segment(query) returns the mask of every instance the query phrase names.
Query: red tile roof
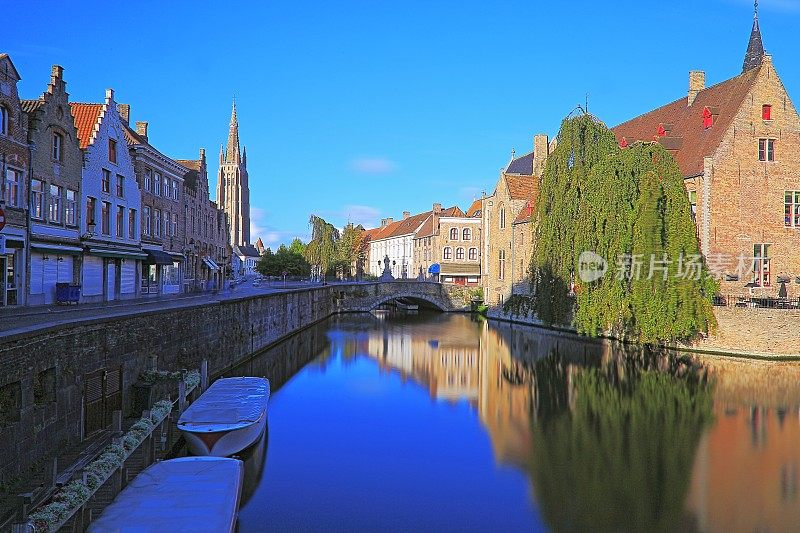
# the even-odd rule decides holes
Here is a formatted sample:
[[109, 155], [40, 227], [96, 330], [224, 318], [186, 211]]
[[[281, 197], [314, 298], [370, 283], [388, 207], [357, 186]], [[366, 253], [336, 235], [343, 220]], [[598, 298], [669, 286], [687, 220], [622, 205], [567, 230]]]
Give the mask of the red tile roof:
[[200, 171], [202, 160], [183, 160], [177, 159], [174, 161], [186, 168], [190, 170]]
[[480, 199], [473, 201], [466, 213], [466, 217], [472, 217], [479, 216], [481, 211], [482, 201]]
[[103, 104], [95, 104], [79, 103], [71, 102], [70, 106], [80, 142], [80, 148], [85, 149], [90, 143], [94, 128], [98, 121], [103, 108]]
[[[406, 235], [412, 233], [420, 227], [433, 212], [428, 211], [391, 223], [384, 227], [366, 230], [368, 238], [373, 241]], [[444, 209], [440, 212], [440, 216], [447, 217], [453, 217], [464, 216], [464, 213], [456, 205], [449, 208]]]
[[517, 224], [529, 222], [533, 217], [533, 202], [529, 201], [526, 206], [522, 208], [513, 222], [513, 224]]
[[[688, 106], [687, 97], [683, 97], [673, 102], [618, 125], [612, 129], [621, 144], [624, 137], [627, 144], [637, 141], [651, 142], [656, 140], [670, 150], [685, 177], [689, 177], [702, 174], [704, 166], [703, 158], [713, 155], [756, 80], [761, 68], [756, 68], [699, 92], [692, 105]], [[703, 125], [703, 113], [706, 108], [715, 113], [713, 125], [706, 130]], [[668, 128], [665, 136], [658, 136], [659, 126]]]
[[429, 216], [425, 221], [417, 232], [415, 236], [417, 238], [422, 238], [434, 235], [436, 229], [434, 225], [434, 216]]
[[506, 183], [508, 187], [509, 193], [512, 199], [525, 199], [527, 200], [533, 198], [538, 185], [536, 177], [531, 175], [505, 175]]

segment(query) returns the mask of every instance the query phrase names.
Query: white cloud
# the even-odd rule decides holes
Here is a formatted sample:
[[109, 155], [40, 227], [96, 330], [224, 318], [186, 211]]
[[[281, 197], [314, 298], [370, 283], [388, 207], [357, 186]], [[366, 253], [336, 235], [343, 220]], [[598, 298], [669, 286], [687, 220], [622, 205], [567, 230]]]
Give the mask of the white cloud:
[[264, 237], [266, 230], [263, 225], [263, 221], [266, 216], [266, 211], [258, 207], [250, 206], [250, 231], [251, 239], [254, 243], [260, 236], [266, 245], [266, 241]]
[[391, 173], [397, 170], [398, 166], [395, 162], [387, 158], [379, 157], [361, 157], [353, 159], [350, 163], [351, 169], [358, 173], [375, 175], [376, 174], [386, 174]]
[[372, 228], [377, 226], [380, 214], [380, 210], [374, 207], [361, 205], [345, 205], [339, 215], [347, 221], [351, 222], [355, 225], [361, 224], [366, 228]]

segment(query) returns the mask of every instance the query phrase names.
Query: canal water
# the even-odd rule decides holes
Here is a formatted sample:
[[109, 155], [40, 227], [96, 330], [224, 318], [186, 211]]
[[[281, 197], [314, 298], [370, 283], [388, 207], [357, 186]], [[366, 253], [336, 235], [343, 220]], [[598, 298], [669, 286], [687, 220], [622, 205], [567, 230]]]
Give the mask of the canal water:
[[239, 523], [240, 532], [270, 531], [788, 531], [800, 529], [798, 482], [800, 471], [800, 364], [759, 362], [677, 354], [656, 354], [619, 345], [454, 314], [380, 314], [338, 316], [304, 331], [239, 366], [232, 375], [264, 375], [272, 381], [268, 435], [247, 461], [251, 463]]

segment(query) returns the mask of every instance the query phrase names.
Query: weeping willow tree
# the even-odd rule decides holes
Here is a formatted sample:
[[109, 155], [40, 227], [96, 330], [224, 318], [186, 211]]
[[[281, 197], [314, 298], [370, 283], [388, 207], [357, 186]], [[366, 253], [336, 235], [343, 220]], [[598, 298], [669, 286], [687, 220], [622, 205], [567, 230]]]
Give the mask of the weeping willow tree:
[[[549, 324], [573, 323], [579, 332], [595, 336], [608, 333], [645, 342], [689, 339], [716, 326], [710, 301], [716, 287], [701, 256], [682, 174], [670, 154], [658, 144], [636, 144], [624, 150], [619, 149], [613, 133], [591, 115], [583, 115], [563, 121], [555, 151], [549, 156], [537, 205], [537, 224], [532, 264], [535, 310], [538, 317]], [[581, 253], [592, 251], [607, 261], [606, 273], [597, 280], [581, 280], [579, 272]]]
[[[548, 526], [555, 531], [668, 531], [679, 529], [686, 516], [685, 507], [697, 447], [705, 429], [712, 423], [713, 389], [703, 369], [681, 358], [670, 357], [666, 364], [653, 364], [653, 360], [630, 354], [618, 361], [591, 368], [568, 368], [562, 361], [551, 357], [537, 363], [535, 371], [539, 400], [533, 435], [534, 446], [529, 466], [539, 507]], [[541, 397], [551, 395], [553, 391], [560, 393], [554, 401], [542, 402]]]
[[324, 277], [331, 267], [335, 265], [338, 258], [338, 251], [337, 244], [340, 238], [339, 231], [334, 226], [323, 219], [315, 215], [311, 215], [309, 221], [312, 231], [312, 236], [311, 240], [305, 247], [303, 254], [306, 260], [317, 269], [319, 275]]

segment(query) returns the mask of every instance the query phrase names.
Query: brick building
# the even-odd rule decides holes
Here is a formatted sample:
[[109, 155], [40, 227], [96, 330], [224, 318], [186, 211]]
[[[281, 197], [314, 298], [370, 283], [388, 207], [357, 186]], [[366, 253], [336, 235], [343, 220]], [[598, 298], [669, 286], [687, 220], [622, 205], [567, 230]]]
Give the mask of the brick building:
[[45, 92], [36, 100], [22, 100], [22, 106], [28, 117], [28, 139], [31, 149], [31, 174], [29, 202], [30, 224], [30, 255], [27, 305], [50, 304], [56, 300], [56, 283], [80, 284], [82, 265], [82, 251], [79, 228], [81, 219], [80, 200], [82, 193], [81, 185], [83, 160], [78, 137], [71, 110], [62, 67], [53, 65], [50, 81]]
[[29, 166], [29, 151], [27, 139], [27, 115], [22, 109], [16, 85], [21, 79], [10, 57], [6, 54], [0, 54], [0, 163], [3, 177], [0, 202], [5, 215], [5, 226], [0, 233], [0, 271], [2, 278], [0, 285], [0, 306], [24, 304], [27, 255], [27, 182]]
[[475, 201], [466, 214], [456, 206], [444, 211], [439, 203], [434, 204], [431, 213], [414, 237], [414, 272], [416, 277], [423, 278], [431, 277], [446, 283], [452, 283], [462, 285], [478, 285], [480, 281], [481, 265], [481, 251], [482, 231], [479, 211], [480, 201]]
[[672, 153], [681, 170], [696, 219], [700, 245], [711, 269], [722, 275], [722, 293], [740, 293], [752, 290], [758, 293], [774, 294], [784, 285], [788, 293], [796, 295], [800, 292], [800, 179], [800, 118], [783, 85], [770, 56], [764, 52], [757, 15], [755, 16], [741, 75], [706, 88], [704, 72], [690, 71], [688, 95], [613, 128], [621, 147], [639, 141], [660, 143]]
[[229, 240], [229, 233], [225, 214], [209, 197], [209, 187], [205, 149], [200, 149], [198, 160], [177, 160], [186, 170], [184, 175], [183, 214], [183, 230], [185, 251], [184, 288], [186, 292], [209, 289], [219, 287], [223, 276], [222, 268], [229, 263], [231, 255]]
[[[514, 157], [502, 171], [493, 194], [482, 199], [481, 214], [483, 233], [482, 283], [484, 289], [484, 299], [488, 305], [501, 305], [513, 292], [520, 292], [529, 286], [527, 275], [532, 249], [532, 231], [529, 220], [525, 222], [538, 195], [539, 185], [547, 156], [552, 148], [546, 134], [536, 134], [534, 138], [534, 150], [520, 157]], [[529, 235], [520, 235], [527, 230]]]
[[141, 249], [140, 232], [141, 192], [137, 183], [132, 160], [126, 144], [126, 124], [119, 114], [112, 89], [107, 89], [104, 103], [70, 103], [73, 116], [83, 154], [81, 212], [85, 215], [80, 219], [81, 237], [84, 248], [81, 285], [83, 301], [105, 301], [137, 297], [140, 263], [148, 257]]
[[135, 131], [129, 127], [130, 106], [120, 105], [121, 115], [126, 126], [125, 135], [133, 161], [137, 182], [141, 191], [141, 234], [142, 248], [148, 257], [142, 261], [140, 276], [140, 295], [176, 294], [183, 290], [184, 251], [185, 247], [183, 198], [185, 167], [160, 152], [148, 142], [148, 122], [138, 121], [135, 125]]

